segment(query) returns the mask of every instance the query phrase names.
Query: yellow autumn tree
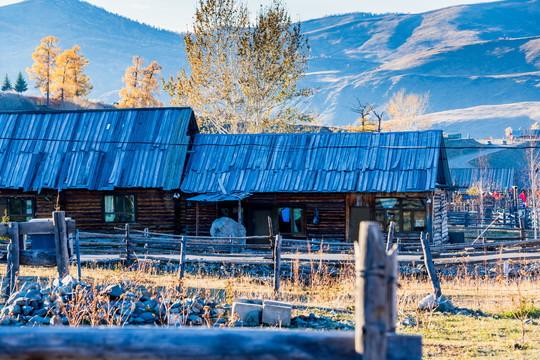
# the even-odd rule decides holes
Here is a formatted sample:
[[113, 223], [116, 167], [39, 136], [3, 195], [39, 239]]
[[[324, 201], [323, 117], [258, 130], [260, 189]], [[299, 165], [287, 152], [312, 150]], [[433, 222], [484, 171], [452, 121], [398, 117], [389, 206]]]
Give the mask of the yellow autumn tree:
[[40, 44], [32, 55], [34, 62], [31, 68], [27, 68], [26, 70], [31, 80], [35, 80], [36, 84], [35, 87], [40, 89], [42, 93], [47, 95], [47, 106], [49, 106], [49, 96], [53, 70], [56, 64], [56, 58], [61, 50], [56, 45], [58, 38], [51, 36], [49, 36], [42, 39]]
[[76, 45], [72, 49], [68, 49], [58, 55], [56, 59], [56, 65], [53, 70], [52, 77], [51, 91], [55, 99], [62, 101], [67, 98], [84, 96], [87, 95], [92, 88], [92, 86], [89, 82], [89, 78], [84, 72], [84, 67], [90, 62], [84, 58], [84, 55], [79, 53], [80, 47]]
[[407, 94], [403, 88], [393, 95], [388, 104], [387, 109], [389, 120], [384, 122], [384, 129], [388, 131], [412, 131], [429, 129], [431, 126], [429, 119], [424, 116], [428, 107], [429, 93], [419, 94], [411, 93]]
[[128, 67], [122, 80], [125, 84], [124, 88], [120, 90], [119, 94], [121, 98], [118, 108], [151, 107], [164, 106], [155, 97], [159, 92], [159, 74], [163, 68], [154, 61], [148, 67], [144, 68], [144, 60], [138, 56], [133, 56], [133, 65]]

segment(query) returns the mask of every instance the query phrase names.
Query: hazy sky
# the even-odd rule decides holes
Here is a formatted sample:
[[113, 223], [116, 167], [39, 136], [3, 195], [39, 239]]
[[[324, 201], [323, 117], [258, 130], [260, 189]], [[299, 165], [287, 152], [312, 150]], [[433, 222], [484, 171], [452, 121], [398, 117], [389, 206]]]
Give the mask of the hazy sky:
[[[293, 20], [306, 20], [327, 15], [355, 12], [373, 12], [377, 13], [390, 12], [408, 12], [413, 13], [427, 11], [454, 5], [494, 1], [491, 0], [374, 0], [283, 0]], [[109, 11], [155, 26], [180, 32], [186, 31], [192, 22], [197, 0], [87, 0], [91, 3], [104, 8]], [[260, 6], [270, 4], [270, 0], [243, 0], [248, 6], [252, 13], [256, 13]], [[16, 0], [0, 0], [0, 5], [5, 5], [21, 1]]]

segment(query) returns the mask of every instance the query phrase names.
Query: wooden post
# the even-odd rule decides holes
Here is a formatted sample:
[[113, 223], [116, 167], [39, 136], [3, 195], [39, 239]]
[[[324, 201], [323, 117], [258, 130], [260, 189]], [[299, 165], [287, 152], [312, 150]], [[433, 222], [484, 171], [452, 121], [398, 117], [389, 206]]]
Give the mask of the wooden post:
[[421, 240], [424, 257], [424, 260], [427, 271], [432, 284], [435, 298], [439, 298], [442, 294], [441, 288], [435, 268], [433, 262], [431, 254], [430, 246], [428, 242], [424, 233], [421, 233]]
[[381, 240], [382, 236], [379, 228], [379, 224], [375, 222], [360, 222], [359, 241], [354, 243], [355, 251], [356, 277], [356, 318], [355, 347], [358, 359], [366, 360], [381, 359], [385, 358], [387, 350], [386, 333], [386, 325], [388, 320], [387, 311], [387, 283], [385, 271], [386, 265], [386, 256], [384, 247]]
[[241, 205], [241, 201], [239, 198], [238, 203], [238, 237], [241, 237], [242, 218]]
[[386, 249], [387, 252], [390, 251], [391, 246], [392, 246], [394, 231], [395, 226], [395, 222], [391, 221], [389, 227], [388, 232], [388, 236], [387, 240]]
[[7, 260], [6, 264], [7, 268], [5, 280], [5, 286], [3, 290], [3, 296], [6, 300], [10, 297], [12, 290], [11, 290], [13, 287], [12, 283], [13, 277], [13, 248], [10, 242], [7, 246]]
[[199, 202], [196, 202], [196, 232], [196, 236], [199, 236]]
[[78, 280], [80, 283], [82, 275], [81, 272], [81, 266], [80, 251], [79, 234], [79, 230], [76, 230], [75, 240], [76, 250], [76, 255], [78, 271]]
[[396, 244], [387, 252], [386, 263], [387, 292], [387, 325], [386, 323], [387, 332], [395, 333], [396, 329], [397, 315], [397, 285], [398, 271], [399, 269], [397, 257], [398, 253], [398, 245]]
[[271, 250], [272, 248], [272, 262], [276, 261], [275, 260], [275, 256], [274, 245], [275, 245], [274, 240], [273, 230], [272, 219], [269, 215], [268, 217], [269, 235]]
[[126, 264], [128, 267], [132, 266], [133, 261], [132, 250], [133, 252], [132, 245], [130, 239], [130, 231], [129, 224], [125, 223], [125, 234], [124, 239], [126, 250]]
[[10, 242], [12, 247], [12, 256], [11, 267], [12, 267], [10, 283], [11, 283], [10, 290], [10, 295], [19, 289], [19, 284], [20, 258], [20, 251], [19, 226], [18, 222], [10, 222], [8, 225], [8, 233], [10, 238]]
[[279, 299], [280, 295], [279, 293], [280, 289], [280, 285], [281, 263], [281, 251], [282, 237], [279, 233], [278, 235], [276, 235], [274, 250], [274, 292], [277, 299]]
[[69, 258], [68, 251], [67, 228], [65, 218], [65, 212], [61, 211], [54, 211], [53, 214], [54, 238], [55, 238], [56, 255], [57, 259], [56, 259], [59, 276], [60, 279], [62, 279], [69, 274]]
[[186, 245], [186, 237], [183, 236], [181, 239], [181, 247], [180, 260], [179, 267], [178, 280], [182, 280], [184, 276], [185, 268]]
[[520, 240], [525, 240], [525, 221], [524, 217], [519, 217], [519, 224], [520, 236]]

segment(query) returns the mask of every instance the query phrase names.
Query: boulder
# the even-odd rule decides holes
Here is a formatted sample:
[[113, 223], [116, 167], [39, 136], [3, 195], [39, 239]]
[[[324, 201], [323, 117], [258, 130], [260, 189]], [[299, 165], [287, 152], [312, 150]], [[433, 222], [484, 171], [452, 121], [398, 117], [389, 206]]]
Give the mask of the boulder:
[[240, 235], [239, 232], [238, 222], [230, 218], [226, 217], [221, 217], [223, 218], [216, 219], [212, 224], [210, 231], [211, 236], [216, 237], [246, 237], [246, 230], [244, 226], [240, 224]]

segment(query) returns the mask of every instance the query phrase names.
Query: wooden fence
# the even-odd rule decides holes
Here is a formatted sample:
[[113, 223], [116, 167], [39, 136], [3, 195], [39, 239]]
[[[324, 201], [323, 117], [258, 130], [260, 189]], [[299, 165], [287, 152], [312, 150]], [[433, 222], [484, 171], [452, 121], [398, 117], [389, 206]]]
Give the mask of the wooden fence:
[[396, 296], [397, 249], [393, 248], [390, 252], [386, 253], [378, 223], [361, 223], [359, 241], [355, 246], [356, 280], [356, 329], [354, 333], [330, 331], [326, 332], [290, 331], [248, 329], [138, 328], [130, 327], [116, 328], [112, 327], [96, 328], [83, 327], [77, 328], [0, 328], [0, 359], [118, 359], [122, 358], [139, 359], [283, 359], [331, 359], [342, 360], [365, 359], [417, 360], [422, 358], [421, 336], [395, 334], [396, 312]]

